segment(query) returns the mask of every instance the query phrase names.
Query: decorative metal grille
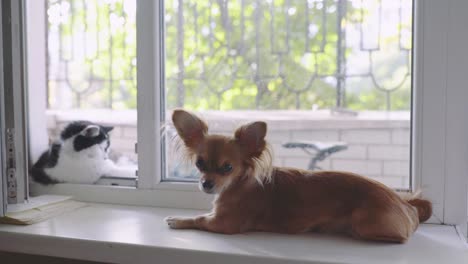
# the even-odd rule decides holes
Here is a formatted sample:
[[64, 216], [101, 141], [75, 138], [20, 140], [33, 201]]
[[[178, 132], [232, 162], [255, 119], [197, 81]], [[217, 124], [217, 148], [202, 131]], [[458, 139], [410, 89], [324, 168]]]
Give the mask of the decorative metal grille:
[[[358, 110], [410, 110], [411, 64], [412, 0], [239, 0], [208, 0], [192, 1], [174, 0], [166, 2], [166, 68], [167, 104], [169, 108], [182, 107], [197, 109], [289, 109], [346, 108]], [[136, 69], [135, 0], [92, 1], [88, 0], [48, 0], [49, 107], [54, 108], [84, 107], [131, 108], [136, 107]]]
[[47, 4], [48, 22], [48, 104], [50, 108], [136, 108], [136, 11], [135, 0], [131, 1], [58, 0], [49, 0]]

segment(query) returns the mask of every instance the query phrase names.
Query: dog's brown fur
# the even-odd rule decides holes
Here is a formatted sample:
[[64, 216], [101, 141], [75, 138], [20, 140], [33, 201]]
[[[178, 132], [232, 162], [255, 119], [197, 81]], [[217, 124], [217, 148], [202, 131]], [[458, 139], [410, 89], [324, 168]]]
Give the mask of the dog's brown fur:
[[[379, 182], [349, 172], [327, 171], [314, 172], [290, 168], [272, 167], [265, 138], [267, 125], [263, 122], [256, 122], [240, 127], [232, 138], [218, 135], [208, 135], [208, 126], [196, 116], [183, 110], [175, 110], [173, 114], [173, 122], [186, 147], [189, 155], [203, 161], [201, 182], [208, 181], [213, 182], [213, 188], [204, 191], [218, 194], [211, 213], [193, 218], [168, 217], [166, 220], [171, 228], [180, 229], [199, 229], [218, 233], [231, 234], [253, 231], [260, 231], [286, 233], [297, 233], [310, 231], [347, 233], [356, 238], [362, 239], [404, 243], [422, 222], [426, 221], [432, 214], [432, 204], [428, 201], [414, 197], [402, 198], [392, 190]], [[232, 164], [232, 171], [221, 173], [220, 169], [225, 164]]]

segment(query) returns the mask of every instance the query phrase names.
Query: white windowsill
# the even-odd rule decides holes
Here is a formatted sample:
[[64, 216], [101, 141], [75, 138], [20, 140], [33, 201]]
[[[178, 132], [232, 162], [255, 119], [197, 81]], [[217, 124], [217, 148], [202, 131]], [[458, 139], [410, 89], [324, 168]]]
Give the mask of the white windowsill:
[[449, 263], [465, 263], [468, 259], [468, 248], [453, 226], [429, 225], [422, 225], [406, 244], [390, 244], [358, 241], [346, 237], [315, 234], [287, 235], [260, 233], [254, 233], [238, 235], [222, 235], [192, 230], [170, 230], [163, 221], [164, 217], [171, 215], [195, 215], [201, 211], [174, 209], [98, 204], [91, 205], [40, 223], [28, 226], [16, 226], [0, 225], [0, 251], [8, 251], [105, 262], [122, 263], [275, 263]]

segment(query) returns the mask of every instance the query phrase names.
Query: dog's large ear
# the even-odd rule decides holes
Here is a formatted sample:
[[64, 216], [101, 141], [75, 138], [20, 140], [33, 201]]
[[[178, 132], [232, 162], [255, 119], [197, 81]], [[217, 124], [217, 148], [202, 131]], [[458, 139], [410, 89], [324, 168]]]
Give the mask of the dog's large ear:
[[200, 119], [195, 115], [183, 110], [178, 109], [173, 112], [172, 116], [172, 120], [175, 127], [179, 135], [182, 139], [187, 147], [192, 149], [196, 148], [203, 139], [207, 133], [208, 129], [207, 125]]
[[250, 157], [260, 157], [266, 146], [265, 138], [267, 130], [267, 124], [264, 122], [254, 122], [244, 125], [237, 129], [235, 133], [235, 137], [241, 146], [242, 150]]

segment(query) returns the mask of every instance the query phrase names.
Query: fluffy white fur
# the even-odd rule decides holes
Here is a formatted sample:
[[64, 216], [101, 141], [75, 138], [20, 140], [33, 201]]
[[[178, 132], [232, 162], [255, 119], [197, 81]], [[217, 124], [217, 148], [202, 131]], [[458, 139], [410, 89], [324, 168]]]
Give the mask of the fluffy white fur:
[[73, 149], [73, 141], [75, 137], [66, 140], [64, 140], [56, 166], [52, 168], [45, 168], [44, 171], [53, 178], [60, 182], [88, 184], [92, 184], [99, 180], [102, 176], [133, 177], [135, 172], [135, 168], [117, 166], [112, 160], [108, 158], [108, 154], [105, 150], [107, 142], [105, 142], [77, 152]]
[[273, 160], [273, 150], [269, 144], [267, 144], [265, 149], [262, 153], [262, 155], [258, 158], [254, 158], [253, 160], [254, 162], [253, 175], [256, 180], [259, 184], [263, 186], [264, 183], [270, 183], [272, 180], [272, 176], [273, 168], [272, 164]]

